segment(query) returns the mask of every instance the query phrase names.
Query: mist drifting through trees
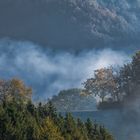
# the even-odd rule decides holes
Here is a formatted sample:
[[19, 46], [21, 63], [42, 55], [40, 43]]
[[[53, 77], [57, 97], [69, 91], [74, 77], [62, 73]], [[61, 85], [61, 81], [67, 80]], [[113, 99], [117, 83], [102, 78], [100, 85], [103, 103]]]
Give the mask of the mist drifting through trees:
[[0, 0], [0, 140], [115, 140], [140, 140], [140, 50], [140, 13], [140, 0]]
[[19, 41], [14, 41], [10, 39], [2, 39], [0, 42], [0, 76], [5, 79], [11, 78], [15, 77], [23, 79], [26, 83], [33, 87], [34, 93], [33, 98], [38, 100], [40, 97], [40, 100], [49, 98], [59, 93], [60, 90], [79, 87], [80, 88], [82, 87], [81, 83], [89, 77], [89, 78], [93, 75], [93, 71], [100, 68], [109, 66], [114, 65], [122, 66], [124, 63], [129, 61], [130, 59], [128, 54], [122, 51], [116, 51], [111, 49], [95, 50], [84, 50], [76, 54], [70, 52], [62, 51], [55, 52], [55, 50], [49, 49], [43, 49], [38, 45], [31, 42]]

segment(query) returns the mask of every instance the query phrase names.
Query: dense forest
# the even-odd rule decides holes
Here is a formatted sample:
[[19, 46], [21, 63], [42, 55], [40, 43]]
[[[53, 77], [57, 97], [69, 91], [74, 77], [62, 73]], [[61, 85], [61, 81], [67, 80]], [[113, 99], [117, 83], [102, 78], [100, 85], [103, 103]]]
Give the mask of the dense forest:
[[49, 101], [45, 104], [40, 103], [36, 105], [32, 103], [31, 98], [32, 92], [31, 88], [28, 88], [21, 80], [15, 79], [14, 79], [6, 81], [7, 80], [1, 80], [0, 83], [0, 140], [113, 140], [113, 138], [104, 127], [105, 126], [98, 125], [97, 123], [93, 122], [89, 119], [88, 118], [86, 122], [83, 122], [79, 119], [74, 119], [72, 115], [68, 113], [64, 115], [59, 114], [53, 106], [51, 102]]

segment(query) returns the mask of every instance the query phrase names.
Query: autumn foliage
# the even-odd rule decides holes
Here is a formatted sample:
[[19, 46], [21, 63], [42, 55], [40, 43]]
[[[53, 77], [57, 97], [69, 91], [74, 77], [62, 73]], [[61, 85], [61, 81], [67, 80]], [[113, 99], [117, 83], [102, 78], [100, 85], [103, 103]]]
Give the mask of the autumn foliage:
[[31, 88], [27, 87], [24, 83], [23, 81], [17, 79], [13, 79], [8, 81], [2, 80], [0, 83], [0, 140], [113, 140], [113, 137], [109, 133], [104, 127], [94, 123], [90, 121], [83, 122], [79, 119], [77, 120], [69, 113], [65, 114], [65, 116], [63, 113], [63, 116], [57, 112], [53, 105], [50, 101], [48, 103], [44, 104], [41, 103], [37, 104], [33, 104], [31, 100], [31, 95], [32, 91]]

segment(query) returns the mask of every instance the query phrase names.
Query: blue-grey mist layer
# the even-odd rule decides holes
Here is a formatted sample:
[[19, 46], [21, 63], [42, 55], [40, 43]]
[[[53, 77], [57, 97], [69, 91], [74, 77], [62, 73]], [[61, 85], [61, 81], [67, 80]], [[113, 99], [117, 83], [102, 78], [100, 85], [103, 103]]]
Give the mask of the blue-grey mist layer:
[[[88, 78], [92, 76], [95, 69], [112, 65], [122, 66], [125, 63], [129, 62], [130, 58], [129, 54], [136, 50], [140, 49], [140, 38], [139, 40], [140, 32], [140, 0], [0, 0], [0, 79], [8, 79], [14, 77], [22, 78], [28, 85], [33, 87], [33, 96], [34, 100], [42, 100], [57, 94], [60, 90], [77, 87], [81, 89], [81, 83]], [[125, 113], [125, 118], [121, 117], [122, 113], [106, 112], [96, 112], [94, 115], [90, 114], [89, 116], [96, 118], [113, 130], [118, 133], [114, 133], [118, 138], [118, 140], [140, 140], [139, 131], [140, 121], [133, 116], [140, 116], [132, 112], [133, 115]], [[126, 138], [130, 132], [135, 135]], [[135, 108], [131, 110], [135, 110], [139, 113], [139, 108]], [[139, 101], [135, 102], [135, 103], [139, 105]], [[122, 127], [120, 130], [117, 128]]]

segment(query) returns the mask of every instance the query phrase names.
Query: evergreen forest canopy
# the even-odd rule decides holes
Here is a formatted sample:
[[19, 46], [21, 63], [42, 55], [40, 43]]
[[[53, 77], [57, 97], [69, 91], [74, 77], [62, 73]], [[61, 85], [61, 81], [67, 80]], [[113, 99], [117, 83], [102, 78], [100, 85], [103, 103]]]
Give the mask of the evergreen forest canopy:
[[90, 118], [89, 120], [88, 118], [86, 122], [83, 122], [79, 119], [75, 120], [72, 115], [68, 113], [64, 116], [56, 112], [56, 110], [53, 106], [51, 102], [49, 102], [46, 104], [39, 103], [38, 105], [33, 104], [31, 100], [31, 96], [32, 92], [31, 88], [26, 87], [26, 86], [21, 80], [15, 79], [11, 79], [13, 80], [6, 81], [4, 80], [0, 81], [0, 140], [113, 140], [113, 138], [111, 134], [104, 128], [104, 126], [99, 125], [96, 123], [91, 122]]

